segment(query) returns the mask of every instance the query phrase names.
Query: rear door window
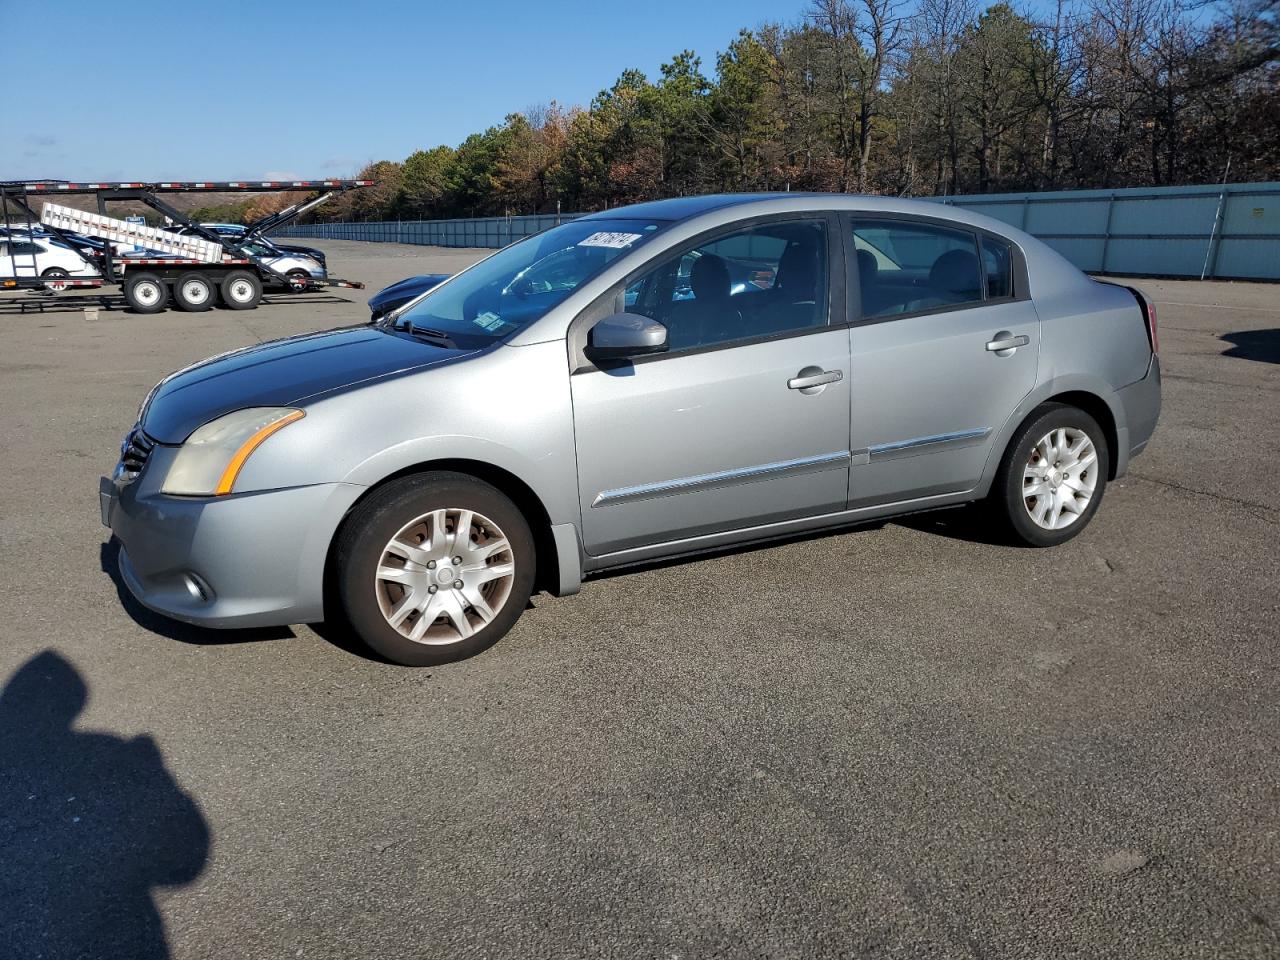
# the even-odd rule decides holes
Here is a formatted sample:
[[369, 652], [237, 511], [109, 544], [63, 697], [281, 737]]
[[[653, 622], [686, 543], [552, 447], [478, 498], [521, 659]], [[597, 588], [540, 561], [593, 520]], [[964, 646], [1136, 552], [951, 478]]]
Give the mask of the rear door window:
[[876, 219], [853, 221], [852, 230], [862, 304], [862, 317], [873, 318], [936, 311], [983, 301], [983, 277], [976, 236], [970, 232], [930, 224]]

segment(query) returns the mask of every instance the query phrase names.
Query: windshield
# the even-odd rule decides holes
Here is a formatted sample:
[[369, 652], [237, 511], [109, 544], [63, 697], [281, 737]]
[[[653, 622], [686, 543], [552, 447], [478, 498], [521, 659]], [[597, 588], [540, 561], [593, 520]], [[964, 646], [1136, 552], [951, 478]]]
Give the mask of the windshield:
[[241, 248], [254, 256], [263, 257], [275, 257], [281, 255], [281, 251], [265, 243], [259, 242], [247, 242], [240, 244]]
[[474, 266], [387, 321], [392, 328], [434, 335], [464, 349], [484, 346], [532, 324], [619, 257], [644, 243], [664, 226], [658, 222], [625, 219], [593, 220], [567, 223], [514, 244]]

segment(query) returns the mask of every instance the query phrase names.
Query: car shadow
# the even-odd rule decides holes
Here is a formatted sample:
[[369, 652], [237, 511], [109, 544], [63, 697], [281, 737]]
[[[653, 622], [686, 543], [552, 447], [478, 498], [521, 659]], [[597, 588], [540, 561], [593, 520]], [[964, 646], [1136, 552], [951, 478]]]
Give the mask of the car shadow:
[[51, 650], [32, 657], [10, 677], [0, 695], [0, 877], [0, 914], [6, 919], [2, 954], [15, 957], [88, 957], [126, 960], [163, 960], [171, 955], [164, 925], [153, 897], [154, 888], [188, 885], [202, 873], [209, 855], [210, 829], [197, 803], [174, 781], [154, 740], [146, 735], [128, 738], [73, 727], [88, 700], [89, 686], [72, 664]]
[[1273, 364], [1280, 364], [1280, 327], [1270, 329], [1243, 331], [1224, 334], [1219, 338], [1233, 345], [1223, 352], [1223, 356], [1238, 358]]
[[134, 622], [149, 632], [185, 643], [197, 645], [222, 645], [292, 638], [297, 635], [288, 627], [273, 627], [238, 629], [214, 629], [183, 623], [151, 611], [135, 598], [123, 579], [119, 564], [120, 542], [113, 537], [108, 541], [103, 543], [100, 550], [100, 568], [112, 580], [122, 607]]
[[665, 569], [730, 556], [745, 555], [794, 543], [820, 540], [852, 533], [882, 529], [888, 522], [883, 519], [874, 519], [832, 528], [805, 531], [774, 538], [742, 544], [733, 544], [697, 552], [671, 557], [657, 558], [590, 573], [590, 580], [602, 580], [644, 571]]
[[399, 666], [365, 644], [345, 621], [339, 618], [306, 624], [316, 635], [333, 646], [346, 653], [373, 663], [392, 666]]
[[960, 506], [913, 514], [895, 518], [893, 522], [898, 526], [951, 539], [992, 546], [1018, 548], [1023, 545], [1012, 543], [1003, 529], [992, 521], [985, 511], [974, 503]]

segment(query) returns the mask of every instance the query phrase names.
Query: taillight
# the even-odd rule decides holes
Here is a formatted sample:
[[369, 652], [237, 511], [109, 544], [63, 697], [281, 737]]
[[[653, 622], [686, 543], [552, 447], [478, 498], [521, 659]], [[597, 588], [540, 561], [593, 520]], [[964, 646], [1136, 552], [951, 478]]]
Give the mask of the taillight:
[[1150, 345], [1153, 353], [1159, 354], [1157, 318], [1155, 303], [1136, 288], [1128, 287], [1127, 289], [1132, 293], [1138, 303], [1146, 325]]

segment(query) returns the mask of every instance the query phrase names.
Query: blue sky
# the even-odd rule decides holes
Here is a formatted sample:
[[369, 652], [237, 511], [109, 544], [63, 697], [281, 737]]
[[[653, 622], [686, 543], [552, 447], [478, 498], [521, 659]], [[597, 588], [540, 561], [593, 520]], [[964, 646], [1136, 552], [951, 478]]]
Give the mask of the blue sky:
[[797, 20], [807, 0], [646, 0], [642, 4], [577, 0], [455, 0], [451, 3], [313, 0], [290, 3], [219, 2], [59, 2], [55, 28], [43, 2], [0, 0], [7, 34], [30, 42], [5, 45], [6, 81], [0, 87], [0, 179], [220, 179], [351, 174], [370, 159], [402, 159], [416, 148], [457, 143], [470, 133], [499, 122], [507, 113], [554, 99], [566, 105], [583, 104], [630, 66], [654, 75], [662, 62], [686, 46], [701, 55], [708, 70], [739, 29], [771, 19]]

